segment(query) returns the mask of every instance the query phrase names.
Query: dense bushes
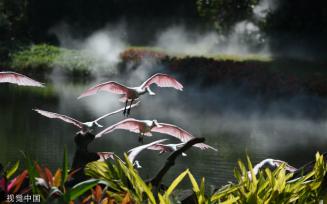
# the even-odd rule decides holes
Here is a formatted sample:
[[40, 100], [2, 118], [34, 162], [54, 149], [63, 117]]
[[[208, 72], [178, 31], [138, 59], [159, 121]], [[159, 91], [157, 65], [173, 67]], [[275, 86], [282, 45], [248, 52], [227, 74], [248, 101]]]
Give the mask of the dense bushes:
[[69, 74], [74, 73], [79, 74], [83, 73], [85, 74], [89, 74], [91, 64], [94, 59], [90, 58], [86, 53], [80, 51], [61, 48], [55, 46], [44, 44], [38, 45], [32, 45], [32, 46], [12, 54], [11, 59], [10, 66], [16, 70], [23, 71], [29, 70], [29, 71], [45, 73], [50, 72], [54, 68], [58, 68]]
[[324, 69], [327, 65], [325, 62], [318, 62], [289, 59], [272, 59], [268, 57], [258, 56], [223, 56], [177, 56], [165, 54], [160, 51], [148, 49], [127, 49], [122, 54], [125, 63], [130, 61], [137, 62], [135, 66], [137, 67], [137, 63], [141, 63], [141, 59], [146, 55], [157, 59], [165, 65], [169, 71], [177, 73], [186, 78], [185, 82], [199, 81], [201, 85], [206, 86], [221, 84], [229, 84], [236, 87], [242, 87], [244, 91], [255, 94], [262, 94], [271, 97], [302, 93], [316, 94], [322, 96], [327, 96], [327, 85], [324, 83], [327, 79], [327, 73]]

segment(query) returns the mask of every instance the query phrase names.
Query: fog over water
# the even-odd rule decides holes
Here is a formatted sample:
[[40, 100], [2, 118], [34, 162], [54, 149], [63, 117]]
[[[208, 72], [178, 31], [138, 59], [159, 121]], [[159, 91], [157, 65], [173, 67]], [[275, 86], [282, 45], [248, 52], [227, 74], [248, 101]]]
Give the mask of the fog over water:
[[[190, 150], [187, 157], [179, 158], [175, 166], [167, 176], [166, 181], [173, 178], [184, 169], [189, 168], [198, 177], [205, 176], [209, 185], [222, 185], [232, 178], [233, 170], [236, 166], [237, 159], [244, 159], [247, 152], [255, 163], [267, 157], [285, 160], [297, 167], [312, 159], [316, 151], [324, 152], [326, 148], [326, 106], [326, 99], [312, 96], [300, 95], [272, 100], [267, 100], [259, 95], [247, 95], [241, 87], [232, 87], [221, 84], [208, 88], [204, 88], [195, 83], [187, 82], [183, 92], [168, 88], [152, 87], [157, 96], [143, 95], [140, 105], [132, 111], [131, 117], [139, 119], [156, 119], [160, 122], [164, 122], [178, 125], [198, 137], [205, 137], [208, 144], [218, 148], [219, 152], [209, 151], [201, 151], [195, 148]], [[164, 72], [165, 68], [157, 62], [153, 61], [144, 64], [135, 70], [131, 70], [128, 75], [114, 74], [85, 83], [73, 83], [54, 72], [51, 79], [47, 84], [51, 87], [44, 90], [29, 89], [12, 86], [1, 86], [2, 97], [1, 122], [6, 128], [1, 129], [0, 134], [2, 138], [1, 157], [2, 162], [11, 161], [22, 157], [17, 153], [18, 149], [27, 152], [36, 159], [52, 168], [59, 168], [64, 145], [68, 146], [69, 155], [71, 161], [74, 151], [73, 136], [77, 130], [69, 125], [62, 122], [45, 118], [32, 111], [31, 108], [39, 108], [68, 115], [84, 121], [89, 121], [101, 115], [119, 108], [123, 106], [116, 95], [103, 92], [96, 95], [78, 100], [76, 98], [82, 91], [98, 82], [108, 80], [114, 80], [131, 86], [138, 85], [150, 75], [157, 72]], [[136, 134], [121, 130], [94, 141], [89, 148], [93, 151], [114, 151], [120, 156], [129, 149], [139, 145]], [[167, 155], [159, 155], [155, 152], [145, 151], [138, 158], [144, 168], [139, 170], [144, 177], [150, 177], [149, 172], [154, 172], [162, 165]], [[123, 119], [122, 113], [99, 122], [104, 126], [108, 126]], [[146, 143], [162, 138], [168, 138], [170, 143], [179, 143], [176, 139], [155, 133], [152, 138], [145, 138]], [[173, 75], [184, 84], [180, 75]]]

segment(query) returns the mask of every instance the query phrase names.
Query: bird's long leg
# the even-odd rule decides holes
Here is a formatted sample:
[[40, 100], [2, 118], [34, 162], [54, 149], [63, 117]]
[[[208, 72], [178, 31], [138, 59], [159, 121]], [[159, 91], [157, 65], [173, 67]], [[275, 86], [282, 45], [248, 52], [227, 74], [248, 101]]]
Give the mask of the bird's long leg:
[[126, 111], [128, 102], [128, 99], [126, 99], [125, 105], [123, 113], [124, 117], [126, 115]]
[[130, 114], [132, 103], [133, 105], [134, 99], [132, 99], [128, 110], [127, 111], [127, 116]]

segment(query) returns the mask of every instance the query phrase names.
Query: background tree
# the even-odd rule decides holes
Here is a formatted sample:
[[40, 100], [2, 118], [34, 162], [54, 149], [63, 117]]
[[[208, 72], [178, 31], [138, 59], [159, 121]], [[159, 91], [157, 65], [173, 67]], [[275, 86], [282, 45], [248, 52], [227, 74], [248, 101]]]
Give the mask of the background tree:
[[246, 19], [252, 18], [253, 14], [253, 7], [257, 4], [258, 0], [197, 0], [197, 8], [200, 16], [208, 20], [209, 23], [213, 25], [216, 30], [220, 32], [224, 32], [228, 31], [238, 22], [242, 21]]

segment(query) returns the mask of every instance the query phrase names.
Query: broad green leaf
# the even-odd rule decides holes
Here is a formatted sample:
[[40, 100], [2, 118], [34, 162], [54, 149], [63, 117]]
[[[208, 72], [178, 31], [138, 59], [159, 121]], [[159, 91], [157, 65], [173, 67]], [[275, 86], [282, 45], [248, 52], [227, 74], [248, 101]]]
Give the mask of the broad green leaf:
[[124, 154], [125, 158], [125, 162], [126, 162], [128, 167], [129, 167], [130, 172], [129, 172], [132, 176], [133, 178], [142, 190], [146, 193], [148, 197], [150, 202], [154, 204], [156, 203], [155, 199], [150, 187], [144, 182], [142, 178], [138, 175], [134, 169], [133, 165], [129, 160], [127, 154]]
[[187, 170], [186, 170], [177, 177], [170, 185], [164, 195], [164, 197], [168, 198], [177, 186], [184, 178], [189, 172], [188, 168]]
[[65, 201], [67, 202], [75, 200], [77, 198], [95, 186], [99, 183], [99, 180], [97, 179], [91, 179], [77, 184], [65, 194]]
[[191, 171], [188, 171], [188, 175], [193, 187], [194, 192], [199, 192], [200, 190], [198, 185], [194, 177], [190, 172]]

